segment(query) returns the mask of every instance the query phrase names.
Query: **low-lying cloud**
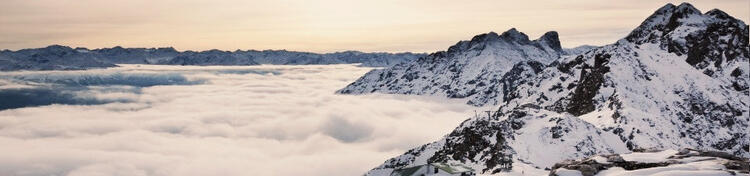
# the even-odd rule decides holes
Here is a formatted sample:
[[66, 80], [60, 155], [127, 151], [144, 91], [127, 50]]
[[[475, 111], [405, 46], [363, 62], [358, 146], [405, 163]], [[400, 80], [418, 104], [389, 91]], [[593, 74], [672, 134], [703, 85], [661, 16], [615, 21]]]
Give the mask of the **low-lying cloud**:
[[[0, 111], [0, 175], [359, 175], [408, 149], [437, 139], [451, 130], [472, 113], [473, 108], [458, 101], [439, 98], [380, 94], [355, 96], [332, 94], [336, 90], [351, 82], [370, 69], [349, 65], [330, 65], [326, 66], [247, 66], [241, 67], [129, 66], [100, 70], [57, 72], [7, 72], [0, 75], [0, 96], [4, 92], [43, 89], [56, 94], [66, 93], [66, 98], [101, 101], [96, 103], [53, 102]], [[98, 81], [118, 78], [128, 79], [128, 81]], [[54, 88], [71, 89], [65, 93]], [[27, 95], [40, 95], [28, 91]]]
[[320, 130], [325, 134], [332, 137], [337, 139], [342, 142], [347, 142], [345, 143], [360, 141], [365, 139], [372, 134], [373, 127], [363, 122], [351, 122], [345, 118], [337, 117], [331, 117], [323, 123]]

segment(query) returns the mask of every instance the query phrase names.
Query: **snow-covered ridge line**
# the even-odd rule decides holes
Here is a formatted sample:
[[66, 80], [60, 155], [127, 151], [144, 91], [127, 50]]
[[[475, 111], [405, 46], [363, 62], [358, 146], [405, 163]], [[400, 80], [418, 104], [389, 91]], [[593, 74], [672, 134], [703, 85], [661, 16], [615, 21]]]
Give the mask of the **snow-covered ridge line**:
[[74, 48], [58, 45], [52, 45], [44, 48], [26, 49], [14, 51], [6, 50], [0, 51], [0, 70], [4, 71], [15, 70], [76, 70], [94, 68], [112, 67], [116, 64], [154, 64], [177, 65], [254, 65], [265, 64], [282, 65], [345, 64], [360, 63], [364, 66], [377, 67], [387, 67], [400, 63], [414, 60], [425, 55], [421, 53], [385, 53], [381, 52], [375, 53], [367, 53], [356, 51], [349, 51], [320, 54], [316, 53], [279, 50], [247, 50], [225, 51], [218, 50], [194, 51], [178, 51], [173, 48], [124, 48], [120, 47], [95, 49], [79, 48]]

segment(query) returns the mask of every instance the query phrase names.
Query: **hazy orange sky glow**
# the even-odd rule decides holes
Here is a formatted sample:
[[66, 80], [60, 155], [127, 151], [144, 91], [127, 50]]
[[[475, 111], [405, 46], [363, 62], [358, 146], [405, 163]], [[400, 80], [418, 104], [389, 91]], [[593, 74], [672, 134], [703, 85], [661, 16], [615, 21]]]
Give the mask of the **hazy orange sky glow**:
[[[367, 0], [363, 1], [341, 0], [255, 0], [251, 1], [231, 0], [218, 1], [198, 0], [75, 0], [68, 1], [52, 0], [4, 0], [0, 6], [0, 49], [16, 49], [42, 47], [53, 44], [94, 48], [119, 46], [130, 47], [159, 47], [172, 46], [179, 50], [205, 50], [214, 48], [223, 50], [250, 49], [283, 49], [300, 51], [327, 52], [347, 50], [398, 52], [404, 51], [419, 52], [431, 52], [445, 49], [460, 40], [466, 40], [477, 34], [493, 31], [501, 32], [514, 27], [534, 38], [550, 30], [559, 31], [563, 47], [572, 47], [584, 44], [601, 45], [612, 43], [624, 36], [658, 8], [668, 3], [678, 4], [683, 1], [655, 1], [647, 0], [625, 1], [598, 0], [568, 1], [496, 1], [484, 0], [466, 1], [444, 0]], [[700, 0], [689, 2], [704, 12], [717, 7], [747, 23], [750, 16], [750, 0], [730, 0], [724, 1]]]

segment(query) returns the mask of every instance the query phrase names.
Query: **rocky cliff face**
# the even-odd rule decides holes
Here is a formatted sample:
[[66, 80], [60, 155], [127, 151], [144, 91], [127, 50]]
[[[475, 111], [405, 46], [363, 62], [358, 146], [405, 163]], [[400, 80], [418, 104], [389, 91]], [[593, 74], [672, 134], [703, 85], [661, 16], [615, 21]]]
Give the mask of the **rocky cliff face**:
[[540, 168], [551, 168], [555, 162], [599, 154], [623, 153], [642, 148], [668, 149], [687, 148], [723, 151], [736, 156], [750, 157], [749, 147], [750, 137], [747, 132], [750, 119], [747, 108], [750, 102], [747, 79], [750, 62], [748, 58], [748, 26], [717, 9], [702, 14], [690, 4], [684, 3], [677, 6], [669, 4], [659, 9], [629, 35], [613, 44], [590, 50], [578, 56], [562, 58], [551, 62], [533, 76], [514, 81], [522, 82], [505, 94], [496, 113], [487, 117], [474, 117], [470, 118], [441, 140], [413, 149], [402, 155], [387, 161], [369, 173], [431, 161], [459, 162], [471, 165], [484, 173], [494, 173], [512, 170], [512, 163], [524, 163]]
[[553, 31], [547, 33], [535, 40], [529, 40], [528, 36], [513, 28], [499, 35], [493, 32], [475, 36], [471, 40], [458, 42], [447, 50], [434, 53], [410, 63], [405, 63], [389, 68], [371, 71], [361, 78], [338, 92], [344, 94], [360, 94], [376, 92], [381, 93], [427, 95], [442, 96], [452, 98], [466, 98], [468, 104], [479, 106], [498, 104], [512, 88], [521, 83], [517, 81], [534, 76], [541, 68], [555, 60], [565, 53], [560, 44], [557, 33]]

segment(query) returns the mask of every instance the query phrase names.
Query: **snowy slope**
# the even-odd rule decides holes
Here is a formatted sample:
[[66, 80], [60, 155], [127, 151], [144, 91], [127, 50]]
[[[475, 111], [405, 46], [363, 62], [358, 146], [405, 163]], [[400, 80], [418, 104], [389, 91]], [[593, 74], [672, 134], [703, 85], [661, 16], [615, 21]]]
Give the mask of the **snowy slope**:
[[534, 76], [522, 80], [520, 84], [504, 96], [496, 113], [489, 117], [472, 117], [440, 140], [411, 150], [404, 154], [387, 161], [369, 173], [381, 173], [393, 168], [428, 162], [459, 162], [471, 165], [477, 170], [487, 174], [513, 170], [514, 163], [523, 163], [539, 168], [550, 168], [554, 162], [599, 154], [623, 153], [641, 148], [667, 149], [672, 148], [692, 148], [723, 151], [737, 156], [750, 157], [748, 127], [750, 120], [747, 108], [750, 102], [748, 87], [748, 26], [719, 10], [712, 10], [704, 14], [689, 4], [684, 3], [677, 6], [669, 4], [659, 9], [627, 37], [612, 44], [594, 49], [577, 56], [564, 57], [551, 63]]
[[361, 94], [375, 92], [383, 93], [400, 94], [434, 95], [452, 98], [466, 98], [469, 104], [478, 106], [487, 105], [496, 105], [513, 86], [518, 84], [516, 80], [533, 76], [541, 70], [543, 66], [552, 62], [564, 54], [556, 32], [548, 32], [536, 40], [529, 40], [528, 36], [513, 28], [499, 35], [493, 32], [475, 36], [469, 41], [462, 41], [452, 46], [446, 51], [437, 52], [421, 58], [413, 62], [396, 65], [390, 68], [374, 70], [337, 92], [345, 94]]

